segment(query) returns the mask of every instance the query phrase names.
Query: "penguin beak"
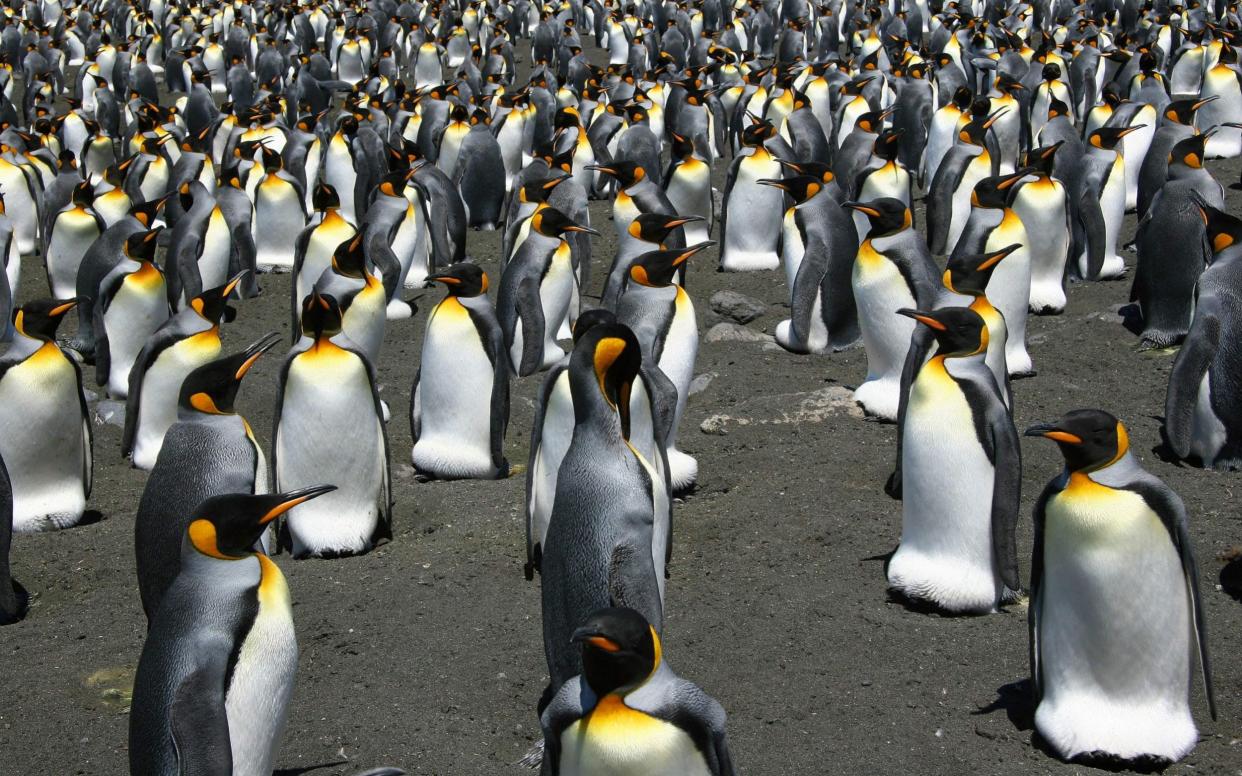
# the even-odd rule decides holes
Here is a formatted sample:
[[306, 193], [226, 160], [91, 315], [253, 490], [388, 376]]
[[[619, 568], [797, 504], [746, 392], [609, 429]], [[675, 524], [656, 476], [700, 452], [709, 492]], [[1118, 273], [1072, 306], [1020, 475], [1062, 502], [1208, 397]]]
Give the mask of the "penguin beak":
[[788, 187], [782, 180], [766, 179], [761, 179], [756, 182], [759, 184], [776, 188], [786, 191], [788, 191]]
[[74, 297], [62, 301], [61, 303], [49, 311], [48, 315], [52, 317], [60, 317], [76, 307], [86, 297]]
[[1146, 123], [1125, 128], [1116, 134], [1119, 139], [1139, 130], [1147, 127]]
[[240, 381], [264, 353], [273, 348], [282, 337], [273, 331], [247, 348], [246, 352], [248, 357], [238, 368], [233, 379]]
[[685, 225], [686, 223], [699, 222], [706, 220], [702, 217], [696, 215], [694, 216], [685, 217], [672, 220], [667, 223], [668, 228], [674, 228]]
[[226, 298], [230, 296], [240, 282], [249, 270], [243, 270], [233, 276], [225, 286], [222, 292], [222, 297]]
[[571, 639], [571, 644], [588, 644], [609, 653], [621, 652], [621, 647], [613, 640], [599, 633], [598, 630], [590, 627], [581, 627], [572, 634]]
[[439, 282], [451, 286], [459, 285], [462, 282], [458, 278], [448, 275], [438, 274], [440, 275], [432, 275], [427, 277], [425, 283], [424, 287], [427, 288], [433, 287], [434, 283]]
[[1025, 430], [1024, 436], [1033, 437], [1041, 437], [1068, 444], [1081, 445], [1083, 441], [1080, 437], [1060, 429], [1055, 424], [1049, 423], [1044, 423], [1031, 426]]
[[881, 214], [879, 210], [859, 202], [845, 202], [842, 206], [859, 212], [871, 217], [880, 217]]
[[979, 270], [986, 270], [991, 268], [1022, 246], [1022, 244], [1012, 244], [995, 252], [977, 266]]
[[942, 332], [947, 330], [946, 326], [938, 320], [930, 313], [908, 308], [904, 308], [896, 311], [899, 314], [913, 319], [926, 325], [933, 330]]
[[675, 267], [681, 266], [690, 258], [696, 254], [716, 244], [715, 241], [706, 241], [685, 250], [675, 258], [671, 264]]
[[573, 224], [572, 224], [565, 227], [565, 231], [583, 233], [598, 236], [600, 236], [600, 232], [591, 228]]
[[610, 175], [617, 176], [617, 171], [613, 168], [600, 165], [586, 165], [585, 169], [599, 172]]
[[266, 513], [260, 520], [260, 525], [266, 525], [294, 507], [325, 494], [337, 490], [337, 485], [319, 485], [293, 491], [283, 494], [281, 502]]

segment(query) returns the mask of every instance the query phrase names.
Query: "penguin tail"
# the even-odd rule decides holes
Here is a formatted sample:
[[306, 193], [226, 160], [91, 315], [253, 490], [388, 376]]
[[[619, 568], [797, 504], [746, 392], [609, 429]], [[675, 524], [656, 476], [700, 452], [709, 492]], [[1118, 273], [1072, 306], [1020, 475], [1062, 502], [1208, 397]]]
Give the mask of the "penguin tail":
[[516, 764], [534, 771], [541, 767], [544, 756], [545, 743], [543, 739], [539, 739]]

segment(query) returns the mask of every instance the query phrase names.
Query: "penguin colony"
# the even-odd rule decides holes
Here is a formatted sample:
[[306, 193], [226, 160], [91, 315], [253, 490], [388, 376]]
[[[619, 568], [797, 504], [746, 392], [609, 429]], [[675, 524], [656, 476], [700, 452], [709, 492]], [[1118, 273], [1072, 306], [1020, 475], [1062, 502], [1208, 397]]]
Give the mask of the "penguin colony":
[[[1018, 547], [1022, 445], [1012, 414], [1037, 366], [1027, 348], [1027, 316], [1061, 314], [1076, 284], [1130, 277], [1143, 348], [1179, 348], [1169, 377], [1163, 432], [1171, 457], [1224, 472], [1242, 467], [1242, 228], [1205, 160], [1242, 155], [1242, 21], [1234, 3], [1005, 1], [529, 2], [208, 3], [8, 2], [0, 36], [0, 336], [0, 624], [23, 618], [29, 594], [8, 576], [11, 535], [77, 527], [91, 499], [95, 456], [121, 454], [149, 476], [133, 520], [139, 598], [150, 628], [134, 682], [128, 749], [132, 774], [272, 773], [299, 663], [290, 602], [297, 594], [272, 556], [325, 559], [366, 553], [394, 536], [393, 462], [406, 457], [423, 480], [526, 476], [526, 579], [539, 579], [548, 687], [532, 702], [544, 739], [527, 759], [548, 774], [734, 774], [722, 707], [673, 671], [662, 647], [666, 599], [676, 607], [674, 505], [711, 465], [678, 448], [700, 337], [686, 266], [712, 248], [722, 272], [783, 271], [790, 316], [774, 328], [779, 347], [804, 355], [864, 348], [868, 371], [853, 397], [867, 414], [899, 426], [893, 473], [883, 488], [900, 503], [902, 534], [884, 573], [896, 598], [953, 615], [1027, 606], [1035, 728], [1054, 756], [1075, 762], [1160, 765], [1184, 759], [1199, 739], [1189, 698], [1197, 675], [1215, 717], [1207, 636], [1188, 513], [1177, 494], [1138, 462], [1121, 409], [1074, 409], [1024, 432], [1056, 443], [1065, 461], [1036, 501], [1034, 547]], [[386, 335], [422, 309], [427, 317], [408, 405], [383, 401], [376, 375]], [[272, 428], [255, 431], [235, 402], [246, 372], [284, 340]], [[511, 384], [540, 382], [524, 471], [507, 443]], [[90, 384], [126, 406], [121, 451], [97, 449], [87, 400]], [[226, 336], [231, 320], [256, 306], [279, 306], [290, 328], [245, 345]], [[387, 428], [407, 411], [414, 447], [392, 450]], [[501, 230], [500, 256], [473, 254], [470, 234]], [[1141, 219], [1129, 266], [1119, 229], [1129, 211]], [[261, 292], [266, 273], [289, 273], [289, 298]], [[21, 294], [22, 267], [47, 279], [47, 293]], [[615, 256], [594, 255], [602, 230], [616, 230]], [[611, 225], [590, 222], [594, 199], [611, 208]], [[1031, 579], [1019, 578], [1018, 553], [1031, 552]]]

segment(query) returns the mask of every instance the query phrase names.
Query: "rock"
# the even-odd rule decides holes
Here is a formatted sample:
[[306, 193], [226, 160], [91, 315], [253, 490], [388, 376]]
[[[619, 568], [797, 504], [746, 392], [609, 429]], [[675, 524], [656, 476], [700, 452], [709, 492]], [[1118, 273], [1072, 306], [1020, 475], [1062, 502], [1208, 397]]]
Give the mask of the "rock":
[[722, 342], [774, 342], [774, 337], [748, 329], [735, 323], [724, 322], [713, 326], [704, 336], [704, 341], [709, 343]]
[[688, 395], [692, 396], [702, 392], [709, 386], [713, 379], [717, 376], [716, 373], [705, 373], [697, 376], [693, 379], [689, 385], [688, 391]]
[[95, 408], [94, 417], [96, 425], [113, 425], [123, 429], [125, 423], [126, 403], [121, 401], [105, 399], [98, 402]]
[[745, 324], [754, 320], [767, 312], [767, 306], [764, 302], [730, 290], [723, 290], [713, 294], [710, 300], [711, 309], [723, 317]]
[[713, 435], [726, 435], [728, 430], [724, 427], [730, 418], [722, 415], [714, 415], [700, 423], [700, 429], [702, 433]]
[[791, 425], [822, 422], [830, 417], [843, 415], [859, 418], [866, 416], [854, 400], [852, 391], [842, 386], [833, 385], [815, 391], [757, 397], [740, 402], [734, 410], [734, 414], [716, 414], [709, 417], [700, 424], [700, 431], [707, 434], [725, 435], [729, 424], [740, 426], [759, 425]]

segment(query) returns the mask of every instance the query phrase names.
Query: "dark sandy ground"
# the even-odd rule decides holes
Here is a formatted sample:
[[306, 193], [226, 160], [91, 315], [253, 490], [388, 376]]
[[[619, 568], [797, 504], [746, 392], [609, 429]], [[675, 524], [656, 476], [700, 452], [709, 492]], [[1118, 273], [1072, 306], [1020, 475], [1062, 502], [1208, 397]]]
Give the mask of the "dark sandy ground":
[[[762, 342], [703, 343], [696, 372], [711, 379], [690, 401], [680, 439], [700, 462], [699, 489], [676, 507], [675, 551], [667, 597], [666, 656], [675, 668], [719, 699], [727, 709], [733, 757], [741, 773], [1070, 774], [1091, 769], [1061, 764], [1033, 745], [1027, 689], [1026, 614], [1022, 605], [985, 618], [946, 618], [911, 611], [887, 598], [882, 560], [900, 537], [900, 505], [881, 492], [894, 453], [895, 427], [860, 419], [847, 395], [866, 373], [862, 349], [825, 357], [794, 356]], [[326, 561], [277, 559], [292, 587], [301, 658], [278, 774], [344, 774], [386, 763], [420, 774], [517, 774], [516, 762], [539, 735], [534, 707], [545, 682], [538, 583], [524, 582], [523, 480], [421, 484], [409, 467], [408, 395], [427, 311], [441, 291], [429, 291], [415, 320], [390, 324], [378, 372], [394, 418], [389, 426], [396, 502], [395, 539], [365, 557]], [[120, 427], [96, 424], [95, 523], [60, 533], [17, 537], [12, 552], [15, 576], [37, 595], [26, 621], [0, 631], [0, 774], [119, 774], [127, 771], [127, 697], [145, 632], [133, 571], [132, 520], [145, 477], [119, 457]], [[1216, 586], [1224, 553], [1242, 542], [1237, 476], [1165, 463], [1154, 453], [1172, 354], [1140, 353], [1117, 313], [1128, 297], [1129, 281], [1074, 286], [1064, 315], [1032, 319], [1029, 340], [1039, 376], [1014, 384], [1018, 428], [1081, 407], [1104, 407], [1126, 420], [1136, 454], [1187, 501], [1201, 572], [1221, 716], [1210, 721], [1197, 683], [1193, 692], [1203, 740], [1191, 756], [1167, 773], [1242, 774], [1242, 668], [1237, 660], [1242, 607]], [[735, 289], [769, 304], [749, 329], [770, 333], [788, 311], [783, 273], [717, 274], [715, 249], [692, 261], [689, 284], [703, 332], [714, 322], [707, 300], [719, 289]], [[241, 304], [238, 319], [224, 328], [225, 349], [235, 350], [268, 331], [287, 333], [288, 275], [263, 277], [263, 297]], [[1032, 502], [1061, 464], [1054, 444], [1023, 438], [1025, 462], [1020, 547], [1027, 580]], [[280, 354], [265, 357], [246, 382], [238, 405], [267, 444]], [[507, 453], [512, 462], [525, 462], [537, 377], [515, 381]], [[606, 203], [592, 204], [593, 223], [606, 233], [595, 247], [597, 282], [616, 245]], [[469, 252], [490, 271], [495, 270], [499, 233], [474, 233]], [[29, 259], [21, 299], [45, 293], [43, 271]], [[1237, 163], [1212, 165], [1225, 184], [1238, 180]], [[703, 433], [701, 423], [721, 414], [723, 433]], [[1242, 195], [1228, 191], [1235, 213]]]

